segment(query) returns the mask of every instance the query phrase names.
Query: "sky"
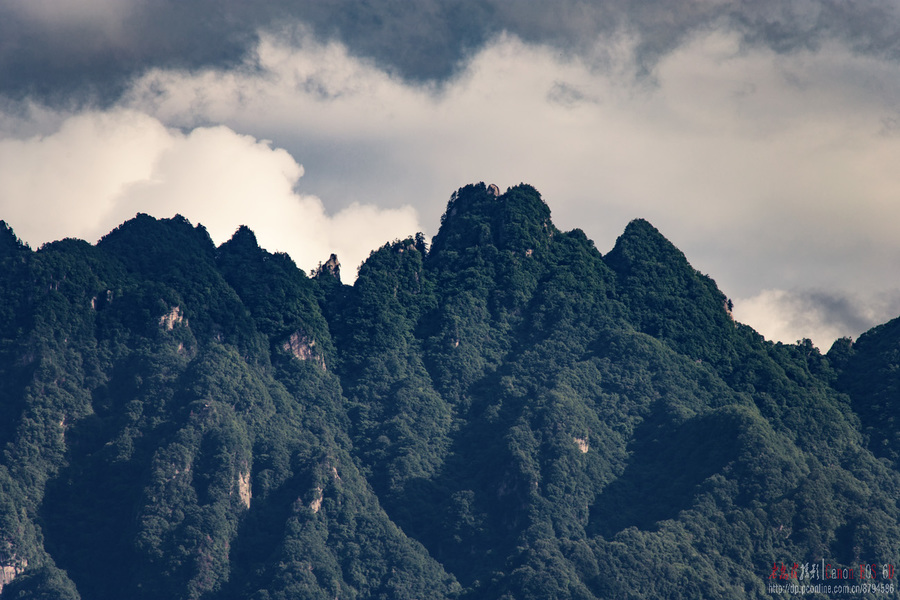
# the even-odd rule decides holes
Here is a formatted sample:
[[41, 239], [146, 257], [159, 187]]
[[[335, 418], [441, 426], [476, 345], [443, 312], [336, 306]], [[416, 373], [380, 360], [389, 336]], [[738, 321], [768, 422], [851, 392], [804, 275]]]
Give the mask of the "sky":
[[94, 241], [139, 211], [163, 218], [179, 214], [205, 226], [216, 243], [225, 242], [241, 224], [252, 228], [263, 248], [286, 252], [307, 271], [337, 252], [346, 282], [372, 249], [420, 231], [432, 237], [452, 192], [468, 183], [531, 184], [540, 191], [560, 229], [582, 228], [604, 254], [634, 217], [649, 220], [734, 302], [734, 316], [770, 339], [790, 343], [808, 337], [824, 352], [837, 337], [853, 336], [900, 314], [900, 109], [900, 4], [884, 1], [575, 0], [541, 3], [525, 0], [307, 0], [195, 0], [0, 0], [0, 216], [32, 247], [67, 236]]

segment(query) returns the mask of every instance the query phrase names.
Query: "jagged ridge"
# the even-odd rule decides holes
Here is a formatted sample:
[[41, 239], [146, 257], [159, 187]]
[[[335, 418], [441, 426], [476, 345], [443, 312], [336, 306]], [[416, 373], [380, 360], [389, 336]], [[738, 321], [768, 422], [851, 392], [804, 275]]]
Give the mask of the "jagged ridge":
[[2, 598], [44, 594], [70, 598], [168, 597], [177, 598], [358, 597], [575, 598], [640, 597], [766, 597], [767, 578], [777, 562], [885, 563], [897, 556], [900, 518], [893, 498], [899, 482], [892, 434], [875, 416], [892, 408], [894, 327], [888, 324], [823, 356], [812, 346], [772, 344], [731, 319], [725, 296], [647, 221], [634, 220], [605, 257], [581, 231], [560, 232], [550, 221], [550, 210], [534, 188], [521, 184], [504, 192], [478, 183], [454, 192], [430, 250], [421, 234], [374, 250], [353, 286], [342, 285], [333, 260], [309, 279], [286, 255], [265, 253], [247, 227], [216, 249], [204, 229], [181, 218], [158, 220], [140, 214], [93, 246], [68, 239], [33, 252], [0, 226], [2, 317], [0, 329], [0, 443], [0, 564], [8, 575]]

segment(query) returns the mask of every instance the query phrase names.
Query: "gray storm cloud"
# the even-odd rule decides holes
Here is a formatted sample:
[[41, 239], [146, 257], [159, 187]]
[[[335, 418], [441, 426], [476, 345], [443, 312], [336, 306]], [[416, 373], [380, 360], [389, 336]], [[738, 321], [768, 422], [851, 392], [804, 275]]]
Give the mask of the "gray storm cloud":
[[767, 338], [790, 343], [809, 337], [823, 353], [840, 337], [856, 337], [877, 323], [884, 323], [900, 314], [900, 296], [895, 292], [863, 296], [840, 290], [765, 290], [750, 298], [735, 300], [734, 315], [737, 320], [750, 324]]
[[460, 71], [468, 58], [503, 31], [530, 43], [540, 44], [602, 62], [604, 53], [597, 39], [618, 32], [634, 36], [638, 70], [650, 71], [659, 59], [700, 33], [725, 26], [739, 33], [744, 44], [767, 47], [781, 53], [814, 48], [835, 39], [857, 52], [893, 59], [900, 57], [900, 10], [895, 2], [837, 2], [809, 0], [788, 3], [763, 0], [757, 2], [680, 0], [635, 2], [625, 0], [537, 2], [526, 0], [421, 0], [416, 2], [347, 0], [290, 2], [283, 0], [250, 3], [239, 0], [216, 0], [139, 2], [135, 0], [94, 0], [73, 3], [62, 0], [11, 0], [0, 4], [0, 92], [19, 97], [33, 94], [60, 102], [69, 102], [76, 91], [94, 99], [115, 98], [127, 80], [150, 67], [171, 68], [219, 67], [238, 64], [255, 46], [258, 31], [304, 24], [320, 38], [343, 42], [355, 56], [371, 59], [380, 67], [410, 80], [443, 80]]

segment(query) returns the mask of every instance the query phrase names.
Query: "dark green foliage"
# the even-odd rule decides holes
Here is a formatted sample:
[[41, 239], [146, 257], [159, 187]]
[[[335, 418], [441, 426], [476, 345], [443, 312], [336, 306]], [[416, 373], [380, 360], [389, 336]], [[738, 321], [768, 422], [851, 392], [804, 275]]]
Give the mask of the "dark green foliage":
[[[2, 328], [4, 387], [3, 457], [0, 466], [0, 563], [20, 573], [2, 594], [18, 597], [158, 598], [289, 596], [295, 591], [276, 565], [300, 574], [312, 563], [329, 573], [310, 582], [304, 595], [376, 597], [447, 596], [455, 584], [425, 552], [391, 523], [349, 456], [348, 419], [339, 380], [325, 368], [336, 358], [327, 323], [318, 308], [318, 290], [286, 256], [262, 252], [248, 230], [240, 230], [233, 241], [216, 251], [205, 232], [180, 218], [161, 222], [141, 214], [93, 246], [70, 240], [49, 245], [35, 253], [3, 237], [4, 261], [11, 262], [0, 289], [10, 313]], [[323, 503], [319, 512], [309, 508], [321, 487]], [[350, 550], [337, 552], [330, 544], [341, 538]], [[286, 562], [287, 557], [286, 548], [300, 549]]]
[[713, 281], [692, 268], [683, 254], [646, 221], [640, 219], [630, 222], [613, 249], [604, 259], [618, 276], [620, 294], [630, 310], [630, 319], [636, 329], [669, 343], [679, 352], [693, 358], [717, 362], [728, 358], [727, 338], [722, 330], [732, 325], [728, 311], [726, 298], [716, 287]]
[[3, 599], [10, 598], [16, 600], [81, 600], [81, 597], [72, 581], [67, 577], [66, 573], [51, 564], [47, 564], [39, 568], [28, 571], [3, 588]]
[[896, 465], [900, 456], [900, 416], [896, 413], [900, 402], [900, 317], [864, 333], [854, 344], [848, 339], [837, 340], [827, 355], [839, 368], [837, 387], [850, 396], [853, 409], [859, 416], [863, 431], [868, 439], [868, 447], [876, 456], [888, 458]]
[[353, 286], [342, 285], [331, 260], [309, 278], [285, 255], [265, 252], [245, 226], [218, 249], [201, 226], [138, 215], [95, 245], [68, 239], [31, 251], [0, 222], [0, 566], [16, 575], [1, 598], [155, 599], [422, 598], [767, 598], [767, 579], [775, 563], [884, 564], [900, 557], [900, 481], [896, 410], [900, 321], [894, 321], [821, 354], [811, 343], [773, 344], [732, 319], [726, 297], [649, 223], [634, 220], [605, 257], [581, 231], [557, 231], [539, 192], [523, 183], [502, 193], [480, 183], [454, 193], [430, 250], [421, 235], [387, 244], [370, 255]]
[[217, 265], [228, 284], [236, 291], [242, 302], [253, 316], [257, 329], [274, 343], [283, 345], [296, 332], [318, 343], [314, 353], [327, 365], [334, 359], [334, 351], [330, 343], [327, 324], [317, 308], [316, 288], [285, 254], [269, 254], [258, 247], [254, 233], [242, 226], [231, 239], [219, 248], [217, 254]]

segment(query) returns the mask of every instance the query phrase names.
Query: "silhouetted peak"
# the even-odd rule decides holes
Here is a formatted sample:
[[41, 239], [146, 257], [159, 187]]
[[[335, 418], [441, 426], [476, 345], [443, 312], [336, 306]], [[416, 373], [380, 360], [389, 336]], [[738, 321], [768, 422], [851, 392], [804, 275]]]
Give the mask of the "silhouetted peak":
[[627, 274], [641, 264], [657, 266], [691, 268], [684, 254], [650, 223], [643, 219], [635, 219], [628, 224], [623, 232], [619, 237], [613, 249], [603, 258], [611, 268], [621, 274]]
[[156, 271], [170, 263], [192, 262], [203, 261], [211, 263], [215, 260], [215, 246], [206, 229], [201, 225], [193, 226], [190, 221], [181, 215], [165, 219], [159, 219], [143, 213], [138, 213], [134, 218], [127, 221], [102, 238], [97, 246], [116, 253], [130, 269]]
[[259, 245], [258, 240], [255, 234], [250, 228], [245, 225], [241, 225], [235, 232], [230, 239], [221, 245], [218, 250], [219, 257], [225, 254], [243, 257], [247, 259], [263, 261], [268, 259], [269, 253]]
[[336, 255], [333, 252], [325, 263], [320, 263], [314, 273], [314, 277], [317, 278], [328, 276], [332, 277], [340, 281], [340, 263]]
[[194, 226], [188, 219], [178, 213], [174, 217], [158, 219], [146, 213], [137, 213], [135, 217], [126, 221], [101, 239], [101, 244], [124, 238], [133, 238], [138, 239], [148, 237], [156, 237], [160, 243], [168, 238], [173, 241], [177, 239], [185, 241], [189, 240], [196, 243], [213, 245], [211, 239], [205, 228], [201, 225]]
[[16, 253], [22, 250], [26, 247], [17, 237], [11, 227], [4, 221], [0, 219], [0, 257], [8, 256]]
[[538, 191], [530, 185], [520, 184], [500, 194], [497, 185], [487, 186], [483, 183], [466, 185], [452, 195], [441, 221], [441, 228], [433, 243], [432, 252], [440, 252], [446, 250], [461, 251], [467, 248], [490, 245], [506, 250], [527, 252], [545, 244], [556, 231], [550, 220], [550, 210]]
[[697, 359], [712, 361], [728, 353], [729, 340], [735, 330], [727, 299], [712, 279], [695, 270], [689, 263], [684, 254], [647, 221], [640, 219], [630, 222], [613, 249], [604, 257], [604, 261], [617, 275], [619, 297], [631, 312], [630, 322], [640, 331], [664, 340], [680, 352]]
[[244, 249], [259, 249], [259, 245], [255, 233], [250, 228], [245, 225], [241, 225], [236, 231], [228, 243], [232, 244], [235, 248]]

